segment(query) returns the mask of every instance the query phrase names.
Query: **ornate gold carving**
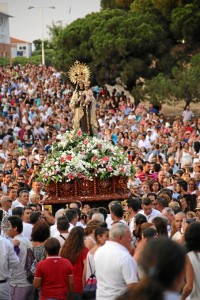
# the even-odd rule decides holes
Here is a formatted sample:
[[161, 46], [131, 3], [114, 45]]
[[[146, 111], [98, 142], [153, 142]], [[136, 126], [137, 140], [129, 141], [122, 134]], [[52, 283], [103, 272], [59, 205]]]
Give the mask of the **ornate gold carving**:
[[78, 61], [76, 61], [72, 67], [71, 65], [69, 72], [68, 71], [69, 78], [72, 83], [76, 84], [80, 82], [88, 82], [90, 77], [90, 71], [89, 67], [85, 64], [81, 63]]

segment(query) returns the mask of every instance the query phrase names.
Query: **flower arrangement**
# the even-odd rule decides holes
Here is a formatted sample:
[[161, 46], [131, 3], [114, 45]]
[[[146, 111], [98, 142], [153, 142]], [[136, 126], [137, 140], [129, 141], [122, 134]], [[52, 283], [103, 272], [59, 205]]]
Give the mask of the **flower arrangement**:
[[81, 178], [93, 181], [95, 175], [97, 178], [104, 179], [114, 176], [123, 176], [128, 177], [133, 173], [133, 169], [128, 159], [128, 155], [124, 152], [122, 148], [114, 145], [99, 138], [86, 135], [80, 130], [76, 131], [74, 130], [65, 133], [59, 142], [52, 145], [51, 151], [45, 160], [41, 170], [41, 178], [44, 183], [48, 184], [51, 182], [69, 182], [74, 179]]

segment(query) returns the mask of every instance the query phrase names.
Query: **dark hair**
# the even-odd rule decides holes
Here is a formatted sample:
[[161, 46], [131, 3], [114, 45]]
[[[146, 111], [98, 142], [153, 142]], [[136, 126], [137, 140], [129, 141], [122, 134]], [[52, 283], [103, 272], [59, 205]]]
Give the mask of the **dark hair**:
[[166, 199], [163, 197], [159, 196], [157, 199], [157, 202], [162, 206], [164, 207], [162, 208], [168, 207], [168, 203]]
[[61, 250], [61, 257], [69, 259], [72, 264], [74, 264], [76, 261], [78, 257], [85, 247], [84, 242], [84, 230], [82, 227], [78, 226], [77, 226], [73, 228], [72, 228], [67, 239], [66, 239], [64, 244]]
[[13, 208], [12, 212], [12, 216], [15, 216], [13, 215], [20, 217], [20, 219], [23, 215], [24, 211], [23, 207], [16, 207], [14, 208]]
[[32, 241], [43, 242], [49, 238], [50, 236], [50, 231], [49, 227], [47, 223], [41, 220], [41, 221], [36, 222], [33, 227], [32, 230], [31, 239]]
[[81, 214], [81, 210], [80, 209], [75, 207], [76, 208], [71, 208], [70, 211], [72, 209], [76, 211], [78, 215], [79, 220], [80, 220]]
[[136, 225], [140, 225], [146, 222], [147, 222], [147, 220], [146, 216], [145, 216], [142, 214], [138, 213], [135, 217], [135, 221]]
[[183, 270], [185, 265], [185, 252], [182, 246], [173, 241], [168, 238], [162, 237], [158, 237], [160, 238], [150, 240], [145, 247], [141, 257], [140, 264], [147, 276], [161, 284], [161, 285], [164, 290], [169, 289], [172, 285], [174, 281], [180, 274]]
[[188, 251], [200, 251], [200, 222], [193, 222], [195, 223], [191, 223], [186, 229], [185, 234], [185, 238], [186, 246]]
[[142, 237], [142, 233], [141, 226], [143, 223], [147, 223], [147, 219], [146, 216], [145, 216], [142, 214], [138, 213], [135, 217], [135, 223], [136, 225], [133, 231], [133, 235], [137, 238], [141, 239]]
[[154, 228], [145, 228], [142, 233], [145, 239], [146, 237], [148, 240], [154, 238], [157, 234], [157, 230]]
[[187, 190], [187, 182], [186, 181], [182, 179], [178, 179], [177, 182], [178, 185], [179, 183], [180, 187], [182, 187], [186, 192]]
[[65, 216], [60, 216], [59, 218], [58, 216], [57, 223], [57, 229], [60, 230], [68, 230], [68, 229], [70, 225], [69, 226], [69, 221], [67, 217]]
[[116, 298], [116, 300], [136, 300], [134, 299], [141, 300], [164, 300], [163, 290], [162, 289], [159, 283], [154, 280], [146, 278], [139, 281], [139, 282], [130, 289], [129, 289], [122, 295]]
[[52, 256], [54, 255], [58, 255], [59, 253], [60, 248], [60, 244], [58, 240], [59, 239], [57, 239], [53, 237], [49, 238], [48, 238], [44, 245], [44, 247], [48, 255]]
[[155, 225], [158, 235], [163, 235], [168, 236], [167, 225], [165, 221], [162, 217], [155, 217], [152, 221], [153, 224]]
[[78, 212], [74, 209], [70, 209], [65, 212], [65, 215], [68, 219], [70, 224], [73, 220], [73, 219], [77, 217], [78, 216]]
[[150, 186], [150, 190], [153, 191], [153, 187], [154, 183], [158, 184], [158, 190], [162, 189], [161, 188], [161, 184], [156, 180], [152, 180]]
[[148, 199], [150, 195], [151, 196], [154, 196], [156, 201], [157, 197], [157, 194], [153, 192], [151, 192], [147, 194]]
[[102, 225], [98, 226], [95, 230], [94, 235], [96, 241], [98, 242], [98, 236], [102, 236], [104, 233], [109, 231], [109, 229], [105, 226], [100, 226]]
[[10, 221], [12, 228], [17, 227], [17, 231], [20, 235], [22, 233], [23, 229], [23, 224], [21, 218], [15, 215], [13, 216], [8, 217], [9, 222]]
[[110, 206], [110, 210], [116, 217], [121, 218], [123, 217], [123, 212], [124, 214], [123, 208], [121, 204], [114, 204]]
[[141, 205], [140, 204], [138, 200], [138, 198], [129, 198], [127, 201], [127, 206], [128, 208], [132, 208], [135, 213], [136, 211], [136, 214], [139, 210]]
[[99, 213], [103, 214], [104, 218], [104, 222], [107, 218], [107, 215], [108, 213], [106, 208], [104, 207], [99, 207], [98, 210], [99, 208]]
[[30, 215], [30, 222], [32, 225], [36, 224], [40, 219], [41, 221], [41, 212], [39, 211], [33, 211]]
[[148, 205], [152, 205], [151, 199], [149, 198], [143, 198], [142, 200], [142, 204], [148, 206]]

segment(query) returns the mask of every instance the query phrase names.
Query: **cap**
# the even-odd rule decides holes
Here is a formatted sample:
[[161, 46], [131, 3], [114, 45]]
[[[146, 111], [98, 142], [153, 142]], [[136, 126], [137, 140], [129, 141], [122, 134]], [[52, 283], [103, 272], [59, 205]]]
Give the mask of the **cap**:
[[149, 128], [148, 127], [147, 132], [151, 132], [153, 131]]

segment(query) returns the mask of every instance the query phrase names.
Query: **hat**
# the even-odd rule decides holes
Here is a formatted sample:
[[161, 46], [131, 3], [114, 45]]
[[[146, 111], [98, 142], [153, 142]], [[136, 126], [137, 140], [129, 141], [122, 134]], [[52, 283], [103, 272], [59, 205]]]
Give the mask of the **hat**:
[[196, 210], [200, 210], [200, 202], [195, 209]]
[[149, 128], [148, 127], [147, 132], [151, 132], [153, 131]]

